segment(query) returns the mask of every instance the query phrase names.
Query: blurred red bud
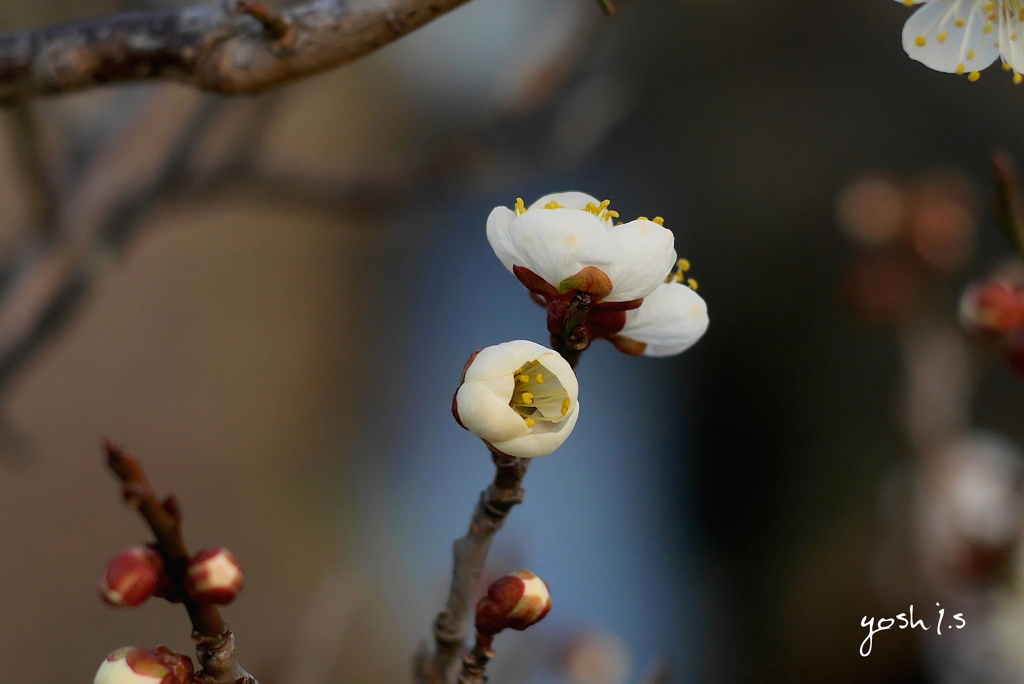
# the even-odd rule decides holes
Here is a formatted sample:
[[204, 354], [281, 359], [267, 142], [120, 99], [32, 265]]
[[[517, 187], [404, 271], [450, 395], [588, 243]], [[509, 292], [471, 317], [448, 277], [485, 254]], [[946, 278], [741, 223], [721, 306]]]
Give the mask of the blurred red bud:
[[502, 577], [490, 585], [487, 595], [480, 599], [476, 608], [476, 629], [478, 633], [491, 636], [507, 628], [523, 630], [543, 619], [551, 609], [551, 599], [547, 584], [533, 573], [527, 570], [519, 570]]
[[164, 647], [150, 648], [124, 647], [109, 654], [97, 671], [93, 684], [189, 684], [192, 680], [194, 669], [191, 659], [186, 656], [174, 652]]
[[198, 552], [191, 560], [187, 568], [184, 584], [186, 592], [196, 600], [203, 603], [228, 604], [236, 597], [243, 588], [244, 576], [241, 566], [231, 552], [222, 547], [213, 547]]
[[970, 285], [965, 290], [960, 300], [959, 314], [962, 325], [970, 332], [994, 337], [1004, 335], [1013, 330], [1024, 327], [1024, 294], [1005, 282], [990, 281]]
[[162, 557], [150, 548], [138, 546], [129, 548], [115, 557], [108, 563], [100, 580], [100, 593], [104, 601], [111, 605], [123, 607], [137, 606], [153, 595], [163, 571]]

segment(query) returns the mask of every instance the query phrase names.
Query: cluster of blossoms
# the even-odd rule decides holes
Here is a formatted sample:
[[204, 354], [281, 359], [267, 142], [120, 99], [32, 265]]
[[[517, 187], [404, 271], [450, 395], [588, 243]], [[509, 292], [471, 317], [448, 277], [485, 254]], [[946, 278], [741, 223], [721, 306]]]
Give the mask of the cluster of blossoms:
[[[121, 552], [108, 563], [100, 579], [100, 595], [106, 603], [119, 607], [135, 607], [154, 596], [175, 603], [187, 600], [194, 604], [226, 605], [236, 598], [244, 585], [244, 574], [236, 558], [226, 548], [214, 547], [200, 551], [189, 560], [181, 581], [177, 582], [167, 573], [163, 558], [153, 546], [136, 546]], [[190, 658], [162, 647], [154, 648], [124, 647], [111, 653], [97, 671], [93, 684], [186, 684], [192, 681], [194, 669]]]
[[[609, 203], [579, 192], [546, 195], [527, 208], [520, 198], [514, 209], [496, 207], [487, 220], [487, 237], [498, 258], [546, 308], [548, 328], [556, 349], [567, 336], [577, 352], [598, 337], [609, 340], [620, 350], [632, 355], [665, 356], [677, 354], [694, 345], [708, 327], [707, 305], [696, 291], [697, 281], [686, 276], [690, 263], [676, 256], [673, 233], [664, 227], [661, 217], [617, 223], [618, 213], [609, 209]], [[466, 364], [453, 404], [453, 413], [459, 424], [483, 439], [497, 452], [510, 456], [528, 458], [549, 454], [560, 446], [571, 432], [579, 416], [578, 383], [571, 365], [560, 353], [533, 342], [518, 339], [475, 352]]]
[[959, 312], [961, 322], [967, 330], [986, 340], [993, 342], [1005, 355], [1010, 366], [1017, 372], [1024, 375], [1024, 290], [1008, 281], [991, 280], [972, 284], [966, 289], [961, 298]]
[[946, 73], [967, 74], [971, 82], [980, 79], [980, 72], [999, 59], [1005, 71], [1012, 71], [1014, 84], [1024, 83], [1024, 4], [1019, 0], [896, 0], [907, 6], [923, 4], [907, 21], [903, 30], [903, 44], [908, 56], [935, 70]]

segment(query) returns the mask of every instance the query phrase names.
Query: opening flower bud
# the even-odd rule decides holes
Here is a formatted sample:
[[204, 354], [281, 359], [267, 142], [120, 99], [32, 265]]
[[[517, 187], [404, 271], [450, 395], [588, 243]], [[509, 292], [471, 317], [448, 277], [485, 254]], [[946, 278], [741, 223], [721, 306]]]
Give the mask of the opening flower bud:
[[499, 579], [490, 585], [487, 595], [477, 603], [475, 624], [478, 634], [492, 636], [507, 628], [523, 630], [542, 620], [550, 610], [552, 605], [548, 585], [529, 570], [518, 570]]
[[213, 547], [201, 551], [192, 558], [187, 568], [184, 584], [186, 592], [199, 602], [217, 604], [227, 604], [234, 600], [243, 587], [244, 581], [243, 571], [239, 563], [230, 551], [222, 547]]
[[986, 282], [973, 284], [967, 288], [961, 298], [959, 311], [961, 323], [968, 331], [988, 336], [999, 336], [1018, 328], [1024, 327], [1024, 295], [1008, 284], [1001, 282]]
[[453, 402], [453, 413], [459, 424], [483, 439], [500, 452], [516, 457], [529, 458], [549, 454], [559, 447], [572, 431], [578, 417], [578, 383], [571, 367], [558, 353], [533, 342], [520, 340], [488, 347], [474, 354], [465, 368], [463, 380]]
[[111, 653], [100, 666], [94, 678], [94, 684], [187, 684], [191, 681], [194, 670], [192, 662], [188, 657], [174, 652], [164, 647], [150, 648], [124, 647]]
[[121, 607], [137, 606], [153, 595], [163, 571], [163, 562], [159, 555], [153, 550], [147, 547], [137, 546], [125, 550], [108, 563], [100, 580], [100, 591], [102, 599], [108, 604]]

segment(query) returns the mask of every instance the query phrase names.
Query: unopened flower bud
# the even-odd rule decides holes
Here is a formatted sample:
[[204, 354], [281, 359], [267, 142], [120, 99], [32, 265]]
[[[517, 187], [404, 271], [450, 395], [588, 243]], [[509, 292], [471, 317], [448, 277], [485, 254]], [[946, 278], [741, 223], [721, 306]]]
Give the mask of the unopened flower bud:
[[163, 562], [158, 553], [147, 547], [138, 546], [129, 548], [115, 557], [108, 563], [100, 580], [100, 590], [102, 599], [110, 605], [125, 607], [137, 606], [153, 595], [163, 571]]
[[959, 310], [961, 323], [968, 331], [990, 336], [999, 336], [1018, 328], [1024, 327], [1024, 295], [1006, 283], [993, 281], [973, 284], [967, 288], [961, 298]]
[[164, 647], [151, 648], [123, 647], [110, 654], [100, 666], [94, 678], [94, 684], [188, 684], [191, 680], [194, 671], [192, 661], [186, 656], [174, 652]]
[[243, 571], [239, 563], [230, 551], [222, 547], [213, 547], [201, 551], [192, 558], [187, 568], [184, 584], [186, 592], [199, 602], [218, 604], [228, 604], [236, 597], [243, 587], [244, 581]]
[[478, 633], [491, 636], [507, 628], [523, 630], [543, 619], [551, 609], [551, 599], [547, 584], [533, 573], [527, 570], [519, 570], [502, 577], [490, 585], [487, 595], [477, 603], [475, 625]]

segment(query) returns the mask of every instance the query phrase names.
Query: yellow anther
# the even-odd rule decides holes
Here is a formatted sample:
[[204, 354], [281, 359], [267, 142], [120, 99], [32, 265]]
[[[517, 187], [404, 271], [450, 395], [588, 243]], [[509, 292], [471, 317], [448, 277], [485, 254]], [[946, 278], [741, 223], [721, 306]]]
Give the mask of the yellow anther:
[[561, 415], [566, 415], [571, 405], [571, 400], [567, 397], [563, 398], [561, 406]]
[[660, 226], [664, 226], [664, 218], [659, 216], [657, 216], [651, 221]]
[[1003, 70], [1006, 71], [1010, 71], [1012, 70], [1012, 66], [1008, 63], [1004, 62], [1002, 65]]
[[544, 209], [555, 209], [566, 208], [560, 204], [556, 201], [552, 201], [544, 205]]
[[961, 28], [965, 26], [965, 20], [961, 18], [957, 18], [954, 23], [956, 27]]
[[543, 374], [541, 373], [537, 373], [535, 377], [535, 382], [538, 384], [542, 384], [544, 383]]
[[961, 64], [958, 64], [955, 71], [956, 74], [961, 75], [965, 72], [965, 65]]
[[917, 47], [925, 47], [927, 41], [926, 40], [925, 36], [921, 35], [922, 36], [917, 36], [915, 40], [915, 43]]
[[518, 376], [517, 376], [516, 380], [521, 384], [525, 384], [529, 382], [530, 378], [528, 375], [523, 374]]
[[1014, 73], [1013, 78], [1013, 83], [1017, 85], [1021, 84], [1024, 80], [1024, 76], [1020, 73]]
[[[986, 23], [983, 33], [986, 35], [990, 34], [993, 30], [993, 25], [990, 23]], [[1015, 39], [1013, 38], [1015, 37], [1011, 36], [1011, 40]]]
[[937, 40], [940, 44], [946, 42], [947, 38], [947, 34], [944, 32], [942, 32], [937, 35]]
[[910, 7], [914, 5], [915, 0], [904, 0], [904, 5], [908, 7]]
[[606, 212], [606, 216], [609, 218], [617, 218], [620, 216], [619, 212], [612, 210], [610, 210]]
[[610, 200], [605, 200], [601, 201], [599, 208], [602, 211], [607, 209], [610, 204]]
[[536, 424], [534, 419], [527, 416], [524, 420], [528, 428], [533, 428]]
[[517, 198], [514, 211], [515, 211], [516, 215], [520, 215], [526, 212], [526, 208], [524, 202], [522, 198]]
[[981, 75], [979, 71], [973, 71], [968, 75], [968, 80], [972, 82], [975, 82], [979, 80]]
[[533, 403], [534, 394], [529, 392], [524, 392], [521, 394], [523, 403], [528, 405]]
[[680, 258], [677, 262], [677, 266], [680, 271], [686, 271], [690, 270], [691, 266], [690, 262], [684, 258]]
[[695, 291], [698, 289], [698, 285], [697, 281], [693, 278], [688, 278], [687, 283], [691, 289]]
[[681, 271], [678, 271], [675, 275], [675, 281], [680, 283], [684, 282], [685, 278], [685, 274]]
[[596, 214], [599, 210], [596, 204], [592, 203], [593, 202], [588, 202], [585, 207], [585, 211]]
[[643, 221], [649, 220], [646, 216], [641, 216], [636, 219], [638, 220], [645, 220]]
[[969, 60], [973, 60], [976, 54], [974, 50], [969, 50], [967, 53], [966, 58]]
[[617, 221], [616, 224], [617, 225], [623, 225], [625, 224], [621, 221]]

